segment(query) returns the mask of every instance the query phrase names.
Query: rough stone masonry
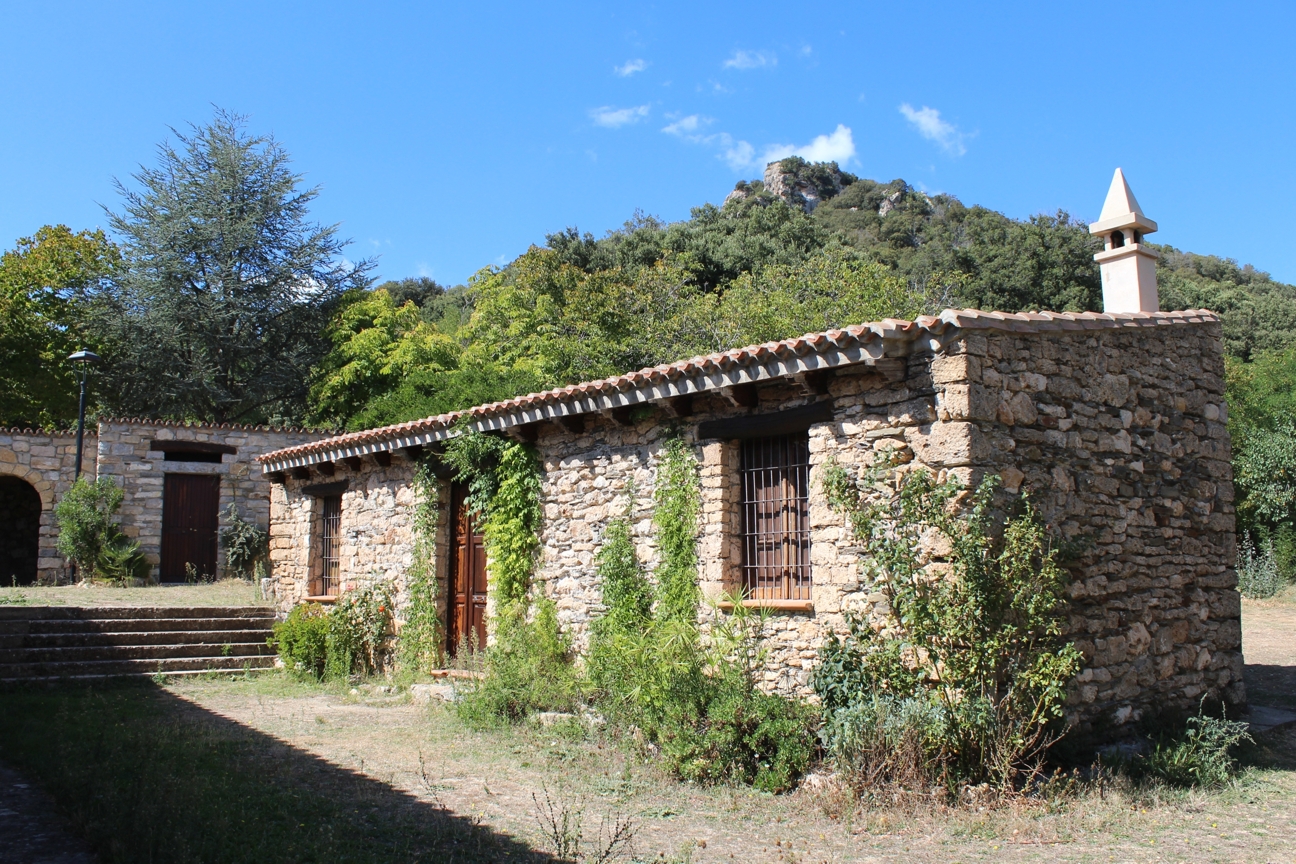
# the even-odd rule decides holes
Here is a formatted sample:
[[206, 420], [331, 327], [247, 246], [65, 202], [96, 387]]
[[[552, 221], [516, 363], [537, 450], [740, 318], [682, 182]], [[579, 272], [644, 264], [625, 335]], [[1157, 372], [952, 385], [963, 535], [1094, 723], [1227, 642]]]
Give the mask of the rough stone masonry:
[[[276, 482], [272, 500], [273, 577], [285, 610], [307, 595], [318, 556], [319, 506], [310, 489], [342, 487], [343, 583], [390, 579], [400, 588], [413, 553], [414, 458], [420, 449], [452, 437], [463, 424], [532, 441], [541, 460], [543, 514], [535, 587], [553, 599], [578, 651], [586, 648], [590, 622], [604, 609], [595, 559], [609, 520], [628, 514], [640, 557], [650, 571], [658, 559], [651, 518], [659, 456], [668, 434], [683, 435], [698, 459], [703, 506], [699, 527], [700, 583], [709, 603], [701, 615], [725, 614], [716, 601], [741, 583], [744, 549], [740, 536], [738, 454], [745, 427], [785, 429], [799, 417], [809, 450], [808, 512], [812, 591], [810, 600], [760, 603], [771, 608], [766, 687], [808, 696], [810, 672], [824, 638], [844, 626], [847, 610], [880, 621], [886, 599], [863, 579], [857, 547], [841, 515], [829, 509], [818, 477], [829, 460], [858, 471], [881, 459], [975, 482], [993, 472], [1008, 494], [1026, 490], [1051, 528], [1083, 550], [1071, 565], [1069, 635], [1084, 654], [1085, 666], [1068, 691], [1069, 720], [1082, 726], [1131, 723], [1150, 710], [1193, 710], [1203, 695], [1244, 702], [1233, 502], [1219, 322], [1211, 313], [1016, 314], [949, 311], [913, 322], [888, 321], [735, 351], [411, 423], [340, 436], [268, 454], [260, 460]], [[450, 573], [449, 482], [435, 488], [442, 508], [433, 555], [444, 598]]]

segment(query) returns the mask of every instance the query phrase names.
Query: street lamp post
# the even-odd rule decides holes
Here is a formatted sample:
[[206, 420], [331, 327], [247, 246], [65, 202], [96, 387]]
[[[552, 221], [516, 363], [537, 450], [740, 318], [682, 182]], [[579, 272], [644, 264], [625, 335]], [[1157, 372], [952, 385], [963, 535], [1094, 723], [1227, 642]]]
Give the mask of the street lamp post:
[[100, 360], [99, 356], [91, 351], [80, 350], [68, 356], [68, 360], [81, 365], [80, 395], [77, 432], [76, 439], [76, 452], [74, 480], [79, 479], [82, 469], [82, 452], [85, 422], [87, 377], [89, 364]]

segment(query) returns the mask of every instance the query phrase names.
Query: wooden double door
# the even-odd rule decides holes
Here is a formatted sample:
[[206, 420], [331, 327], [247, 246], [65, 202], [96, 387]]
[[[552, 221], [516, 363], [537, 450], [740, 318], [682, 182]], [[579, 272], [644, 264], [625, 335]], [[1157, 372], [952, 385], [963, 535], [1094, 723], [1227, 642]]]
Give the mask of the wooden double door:
[[488, 586], [487, 567], [484, 537], [468, 503], [467, 486], [455, 483], [452, 487], [450, 582], [447, 629], [447, 652], [452, 656], [472, 650], [482, 650], [486, 644], [486, 609]]
[[186, 582], [191, 573], [202, 580], [214, 580], [217, 567], [217, 534], [219, 511], [220, 477], [215, 475], [167, 474], [164, 479], [161, 554], [159, 578], [164, 582]]

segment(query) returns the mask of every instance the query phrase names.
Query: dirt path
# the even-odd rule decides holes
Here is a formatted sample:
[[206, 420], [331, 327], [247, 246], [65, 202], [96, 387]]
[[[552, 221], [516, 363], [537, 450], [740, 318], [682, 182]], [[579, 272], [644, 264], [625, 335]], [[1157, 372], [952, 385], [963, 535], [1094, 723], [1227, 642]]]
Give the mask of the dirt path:
[[1243, 648], [1246, 665], [1246, 681], [1249, 701], [1253, 704], [1296, 710], [1296, 604], [1279, 600], [1265, 601], [1243, 601]]
[[617, 814], [631, 815], [638, 827], [635, 860], [708, 862], [1003, 861], [1200, 861], [1293, 862], [1296, 853], [1296, 730], [1280, 730], [1268, 742], [1289, 756], [1282, 767], [1253, 772], [1239, 789], [1214, 794], [1186, 793], [1148, 801], [1111, 790], [1073, 802], [1058, 810], [904, 813], [885, 811], [840, 818], [840, 802], [821, 791], [803, 790], [788, 796], [768, 796], [745, 789], [696, 787], [671, 781], [619, 749], [535, 727], [481, 733], [468, 730], [443, 706], [422, 706], [383, 697], [372, 699], [285, 685], [281, 680], [243, 683], [185, 683], [170, 688], [196, 705], [257, 729], [348, 769], [354, 770], [544, 848], [533, 796], [549, 795], [558, 807], [581, 812], [586, 838], [597, 836], [601, 823]]

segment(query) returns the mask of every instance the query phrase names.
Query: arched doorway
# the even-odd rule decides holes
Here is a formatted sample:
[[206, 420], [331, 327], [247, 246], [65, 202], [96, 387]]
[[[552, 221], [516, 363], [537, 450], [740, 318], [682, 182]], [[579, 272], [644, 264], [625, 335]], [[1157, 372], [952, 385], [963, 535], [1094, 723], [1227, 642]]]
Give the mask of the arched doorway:
[[14, 476], [0, 476], [0, 535], [0, 585], [30, 585], [36, 583], [39, 552], [39, 539], [42, 504], [40, 496], [34, 487], [24, 480]]

